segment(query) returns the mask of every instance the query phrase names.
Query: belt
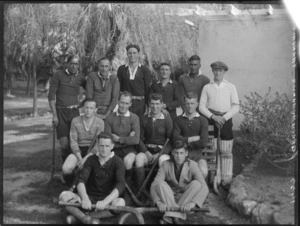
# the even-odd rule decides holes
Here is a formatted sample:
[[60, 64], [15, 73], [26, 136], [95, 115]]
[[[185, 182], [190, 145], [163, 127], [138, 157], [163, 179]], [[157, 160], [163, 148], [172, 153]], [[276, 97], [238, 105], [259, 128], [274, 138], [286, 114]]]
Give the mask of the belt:
[[213, 113], [215, 115], [222, 116], [226, 114], [226, 112], [221, 112], [210, 109], [208, 110], [212, 112], [210, 113]]
[[72, 109], [76, 108], [77, 110], [78, 106], [79, 105], [73, 105], [69, 106], [65, 107], [67, 106], [63, 107], [64, 106], [55, 106], [58, 108], [68, 109]]
[[132, 99], [135, 100], [142, 100], [146, 98], [143, 96], [132, 96]]
[[146, 144], [145, 146], [149, 148], [158, 148], [162, 149], [163, 147], [163, 145], [151, 144]]

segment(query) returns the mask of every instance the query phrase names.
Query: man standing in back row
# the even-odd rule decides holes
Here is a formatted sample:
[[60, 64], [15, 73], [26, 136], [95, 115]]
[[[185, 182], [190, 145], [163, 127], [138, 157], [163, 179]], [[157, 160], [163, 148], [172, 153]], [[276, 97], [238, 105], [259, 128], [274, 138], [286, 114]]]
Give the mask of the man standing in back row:
[[97, 113], [100, 118], [104, 119], [113, 111], [117, 104], [119, 95], [120, 88], [119, 81], [116, 75], [110, 72], [111, 68], [111, 63], [109, 59], [104, 57], [100, 59], [98, 67], [99, 67], [99, 72], [93, 72], [88, 75], [86, 87], [86, 98], [91, 98], [95, 99], [97, 106]]
[[151, 83], [151, 73], [149, 69], [144, 65], [139, 64], [139, 59], [140, 47], [135, 44], [131, 44], [126, 47], [129, 62], [124, 65], [122, 65], [118, 68], [117, 75], [119, 79], [120, 85], [120, 92], [129, 91], [132, 95], [132, 104], [129, 110], [134, 113], [138, 115], [140, 119], [144, 115], [148, 96]]
[[190, 72], [181, 76], [180, 77], [178, 82], [182, 93], [181, 104], [183, 111], [185, 111], [184, 96], [191, 92], [192, 93], [196, 93], [198, 97], [198, 101], [199, 101], [203, 87], [210, 82], [209, 78], [207, 76], [203, 75], [200, 69], [201, 67], [201, 60], [199, 56], [198, 55], [194, 55], [189, 58], [188, 63], [189, 68]]
[[49, 104], [53, 115], [53, 124], [56, 128], [57, 134], [57, 138], [59, 141], [61, 149], [61, 156], [64, 163], [68, 155], [72, 153], [70, 146], [69, 136], [71, 123], [73, 118], [79, 116], [78, 103], [79, 105], [79, 98], [80, 86], [85, 87], [86, 80], [79, 72], [79, 60], [76, 56], [71, 56], [67, 58], [68, 68], [64, 70], [59, 71], [53, 75], [51, 79], [48, 97]]
[[217, 179], [221, 179], [224, 186], [229, 185], [232, 179], [232, 171], [233, 167], [232, 156], [233, 134], [232, 129], [232, 118], [239, 110], [239, 100], [236, 88], [233, 84], [224, 79], [224, 75], [228, 70], [228, 66], [222, 62], [218, 61], [211, 64], [212, 71], [214, 75], [214, 80], [212, 81], [204, 87], [201, 96], [199, 108], [200, 112], [209, 119], [209, 123], [215, 125], [215, 135], [214, 144], [216, 148], [217, 138], [216, 140], [218, 128], [216, 127], [221, 127], [221, 137], [220, 158], [222, 167], [221, 172], [221, 178]]

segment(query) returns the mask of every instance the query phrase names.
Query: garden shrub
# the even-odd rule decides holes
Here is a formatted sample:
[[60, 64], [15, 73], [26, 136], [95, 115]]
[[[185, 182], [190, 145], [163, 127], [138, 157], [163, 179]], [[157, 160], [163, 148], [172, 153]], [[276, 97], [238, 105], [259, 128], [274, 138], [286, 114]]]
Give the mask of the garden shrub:
[[243, 138], [249, 141], [256, 146], [259, 150], [263, 150], [270, 145], [277, 145], [283, 148], [283, 152], [285, 146], [291, 143], [293, 135], [293, 100], [285, 94], [280, 94], [276, 91], [274, 95], [271, 94], [271, 88], [269, 87], [268, 91], [263, 97], [256, 92], [251, 92], [250, 95], [246, 95], [244, 103], [240, 103], [241, 108], [240, 109], [241, 115], [242, 113], [244, 117], [240, 126]]

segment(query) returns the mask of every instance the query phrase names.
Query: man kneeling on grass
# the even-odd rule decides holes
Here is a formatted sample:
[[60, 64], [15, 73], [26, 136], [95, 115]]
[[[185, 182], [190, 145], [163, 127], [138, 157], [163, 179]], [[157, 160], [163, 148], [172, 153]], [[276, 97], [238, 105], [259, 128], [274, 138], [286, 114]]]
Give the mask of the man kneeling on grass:
[[[184, 143], [180, 140], [176, 140], [173, 145], [173, 147], [171, 159], [163, 162], [151, 186], [151, 197], [161, 212], [165, 212], [162, 220], [160, 220], [160, 224], [170, 224], [174, 223], [177, 224], [182, 223], [180, 219], [185, 220], [187, 219], [186, 213], [196, 206], [202, 207], [203, 204], [209, 192], [208, 187], [202, 174], [196, 162], [187, 158], [189, 152], [184, 148]], [[181, 207], [181, 212], [173, 212], [167, 211], [168, 207]]]
[[78, 195], [70, 191], [65, 191], [61, 193], [59, 200], [65, 202], [77, 202], [81, 203], [81, 207], [86, 210], [91, 210], [92, 203], [96, 203], [96, 210], [103, 210], [107, 205], [120, 206], [125, 206], [125, 200], [119, 196], [125, 191], [125, 165], [121, 158], [115, 155], [112, 151], [114, 144], [112, 135], [108, 133], [102, 132], [98, 137], [98, 152], [87, 159], [82, 170], [79, 175], [77, 189]]

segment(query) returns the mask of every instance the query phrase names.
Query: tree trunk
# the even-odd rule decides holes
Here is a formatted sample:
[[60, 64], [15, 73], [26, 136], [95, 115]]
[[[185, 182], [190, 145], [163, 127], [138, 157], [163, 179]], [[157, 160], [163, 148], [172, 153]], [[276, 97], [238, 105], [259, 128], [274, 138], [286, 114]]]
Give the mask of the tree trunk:
[[[28, 72], [26, 72], [27, 76], [27, 85], [26, 94], [29, 98], [30, 96], [30, 90], [31, 76], [32, 71], [31, 70], [31, 66], [29, 66]], [[26, 67], [25, 68], [24, 72], [25, 71], [26, 71]]]
[[37, 82], [36, 67], [36, 63], [35, 60], [32, 64], [32, 68], [33, 82], [33, 117], [37, 117], [38, 115], [37, 98]]

